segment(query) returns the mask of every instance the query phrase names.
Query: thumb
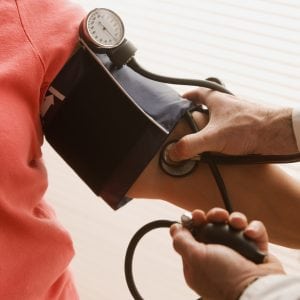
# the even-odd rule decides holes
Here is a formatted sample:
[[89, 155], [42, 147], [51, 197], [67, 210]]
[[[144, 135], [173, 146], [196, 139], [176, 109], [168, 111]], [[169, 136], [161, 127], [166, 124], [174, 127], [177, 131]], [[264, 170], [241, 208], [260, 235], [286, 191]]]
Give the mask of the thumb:
[[216, 133], [208, 127], [206, 127], [200, 131], [195, 133], [189, 134], [181, 138], [177, 143], [171, 144], [167, 149], [167, 153], [170, 159], [174, 161], [178, 161], [182, 160], [189, 159], [200, 153], [209, 151], [213, 151], [217, 152], [217, 147], [218, 143], [217, 133]]
[[189, 260], [191, 253], [193, 253], [196, 251], [200, 253], [203, 251], [202, 248], [204, 245], [196, 241], [190, 232], [190, 231], [184, 228], [181, 225], [177, 224], [173, 224], [170, 229], [170, 233], [173, 239], [173, 246], [176, 252], [184, 258]]
[[261, 221], [253, 220], [246, 228], [244, 232], [244, 233], [248, 238], [252, 239], [256, 243], [260, 250], [261, 250], [267, 253], [268, 251], [268, 241], [269, 243], [268, 235], [267, 231], [264, 225]]

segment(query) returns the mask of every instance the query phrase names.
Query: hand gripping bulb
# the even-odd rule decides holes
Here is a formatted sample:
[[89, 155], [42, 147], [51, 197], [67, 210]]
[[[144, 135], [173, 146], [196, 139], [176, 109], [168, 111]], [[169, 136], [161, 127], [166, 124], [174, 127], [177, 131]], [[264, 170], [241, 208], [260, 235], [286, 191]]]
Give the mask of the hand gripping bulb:
[[226, 246], [233, 249], [246, 258], [257, 264], [259, 264], [263, 262], [266, 256], [266, 254], [259, 250], [255, 242], [244, 236], [243, 230], [237, 230], [233, 228], [229, 225], [225, 223], [207, 223], [196, 227], [193, 223], [192, 217], [190, 213], [186, 213], [182, 215], [181, 220], [182, 226], [188, 229], [192, 234], [197, 241], [207, 244], [218, 244]]

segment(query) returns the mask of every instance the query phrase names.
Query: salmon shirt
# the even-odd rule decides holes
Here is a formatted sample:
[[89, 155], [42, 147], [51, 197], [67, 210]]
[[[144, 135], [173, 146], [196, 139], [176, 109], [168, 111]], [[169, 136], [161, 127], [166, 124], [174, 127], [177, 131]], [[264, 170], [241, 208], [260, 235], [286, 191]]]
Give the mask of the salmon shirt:
[[74, 254], [72, 242], [68, 233], [58, 223], [53, 211], [43, 198], [47, 187], [47, 174], [42, 160], [41, 147], [43, 140], [40, 118], [40, 108], [46, 89], [70, 56], [75, 47], [78, 40], [78, 27], [85, 13], [80, 7], [64, 0], [0, 0], [0, 155], [0, 299], [11, 300], [24, 300], [63, 299], [72, 300], [78, 298], [71, 276], [67, 269]]

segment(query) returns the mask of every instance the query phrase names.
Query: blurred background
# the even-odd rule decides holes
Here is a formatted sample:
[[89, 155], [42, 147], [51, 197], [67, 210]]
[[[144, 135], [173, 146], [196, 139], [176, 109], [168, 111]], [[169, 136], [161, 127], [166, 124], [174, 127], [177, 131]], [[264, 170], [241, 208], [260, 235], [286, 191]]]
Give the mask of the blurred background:
[[[296, 0], [184, 0], [109, 0], [94, 1], [75, 0], [88, 11], [96, 7], [104, 7], [116, 11], [124, 21], [126, 29], [126, 37], [138, 47], [136, 57], [141, 64], [148, 69], [164, 75], [203, 79], [210, 76], [218, 77], [225, 82], [226, 86], [236, 94], [254, 101], [276, 105], [298, 105], [300, 101], [300, 2]], [[161, 218], [178, 220], [183, 210], [160, 200], [135, 200], [118, 211], [114, 211], [102, 200], [94, 195], [88, 188], [52, 149], [46, 142], [43, 151], [49, 175], [49, 188], [47, 198], [55, 208], [60, 220], [73, 237], [76, 254], [71, 266], [75, 276], [81, 299], [90, 300], [131, 299], [125, 280], [123, 264], [127, 246], [133, 234], [143, 225], [149, 221]], [[181, 270], [181, 261], [172, 249], [171, 240], [167, 229], [161, 229], [148, 234], [141, 242], [137, 250], [134, 263], [134, 269], [137, 285], [146, 300], [174, 299], [195, 299], [196, 295], [186, 287]], [[287, 272], [300, 274], [300, 255], [298, 251], [272, 245], [272, 250], [284, 263]], [[283, 167], [291, 174], [300, 177], [299, 163]], [[180, 94], [190, 88], [174, 87]]]

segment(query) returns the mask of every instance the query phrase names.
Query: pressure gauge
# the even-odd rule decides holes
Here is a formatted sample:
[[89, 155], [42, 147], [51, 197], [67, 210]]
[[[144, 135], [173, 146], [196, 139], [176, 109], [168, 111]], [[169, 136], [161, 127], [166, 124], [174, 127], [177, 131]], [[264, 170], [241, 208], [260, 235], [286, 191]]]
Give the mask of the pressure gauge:
[[114, 48], [118, 46], [123, 42], [124, 38], [124, 25], [122, 21], [118, 15], [114, 12], [108, 9], [102, 8], [96, 8], [89, 13], [83, 20], [80, 26], [80, 34], [82, 39], [91, 46], [98, 49], [110, 49]]

